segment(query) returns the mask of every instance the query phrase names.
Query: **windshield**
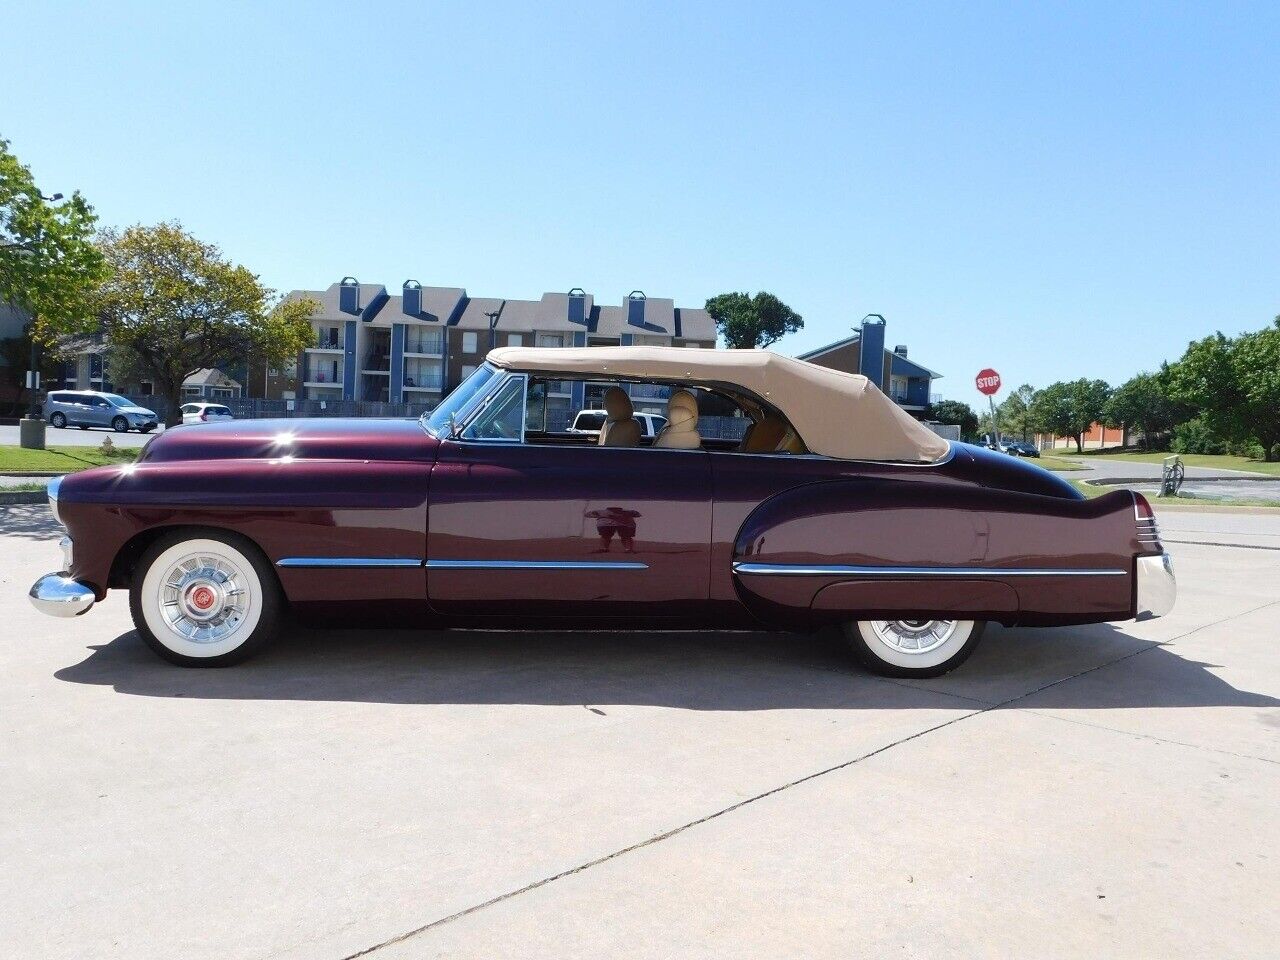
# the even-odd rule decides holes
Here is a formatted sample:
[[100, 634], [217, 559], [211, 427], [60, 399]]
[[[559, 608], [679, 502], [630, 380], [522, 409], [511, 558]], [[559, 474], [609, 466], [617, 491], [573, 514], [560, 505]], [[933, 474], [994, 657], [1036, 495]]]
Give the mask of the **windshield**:
[[447, 396], [428, 414], [424, 414], [420, 421], [428, 432], [437, 438], [448, 434], [448, 424], [451, 417], [460, 420], [462, 414], [486, 388], [498, 371], [493, 367], [485, 363], [473, 373]]
[[133, 402], [122, 396], [110, 393], [101, 394], [111, 405], [118, 407], [129, 407], [134, 406]]

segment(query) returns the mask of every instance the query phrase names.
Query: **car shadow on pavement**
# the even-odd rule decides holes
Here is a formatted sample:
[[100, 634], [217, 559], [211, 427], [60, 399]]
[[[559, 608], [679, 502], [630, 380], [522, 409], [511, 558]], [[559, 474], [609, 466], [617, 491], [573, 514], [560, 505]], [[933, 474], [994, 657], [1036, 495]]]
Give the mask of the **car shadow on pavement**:
[[[131, 630], [94, 650], [84, 661], [56, 672], [62, 681], [112, 687], [119, 692], [138, 696], [424, 704], [649, 705], [701, 710], [982, 708], [1040, 690], [1036, 705], [1063, 708], [1133, 707], [1280, 706], [1279, 699], [1234, 688], [1210, 671], [1215, 665], [1187, 660], [1162, 645], [1132, 637], [1110, 624], [1040, 630], [990, 628], [977, 654], [954, 674], [919, 684], [875, 678], [856, 667], [838, 631], [828, 630], [811, 635], [713, 632], [522, 633], [503, 631], [331, 631], [291, 628], [274, 646], [249, 662], [228, 669], [183, 669], [160, 661]], [[1085, 683], [1056, 683], [1121, 659], [1130, 667], [1108, 683], [1105, 667]]]

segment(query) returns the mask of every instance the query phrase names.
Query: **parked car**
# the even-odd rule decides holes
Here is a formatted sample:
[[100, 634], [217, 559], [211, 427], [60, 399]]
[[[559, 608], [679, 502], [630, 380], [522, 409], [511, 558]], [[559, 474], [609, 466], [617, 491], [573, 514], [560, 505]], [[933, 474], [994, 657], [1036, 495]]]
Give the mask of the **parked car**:
[[154, 411], [137, 405], [127, 398], [116, 394], [94, 391], [79, 391], [57, 390], [48, 393], [44, 406], [44, 416], [50, 425], [59, 429], [71, 426], [87, 429], [91, 427], [104, 427], [123, 433], [133, 429], [145, 434], [156, 428], [159, 419]]
[[1040, 458], [1040, 451], [1034, 444], [1023, 441], [1005, 441], [1001, 447], [1002, 451], [1011, 455], [1023, 457]]
[[[571, 433], [582, 434], [598, 437], [607, 419], [607, 412], [603, 410], [583, 410], [578, 412], [567, 431]], [[667, 423], [667, 419], [661, 415], [650, 413], [634, 413], [633, 417], [639, 423], [643, 436], [651, 439], [656, 437]]]
[[191, 424], [232, 420], [234, 416], [229, 408], [222, 404], [201, 401], [186, 403], [181, 408], [182, 424]]
[[[878, 673], [909, 677], [935, 676], [962, 664], [978, 643], [985, 621], [1034, 626], [1150, 618], [1171, 610], [1177, 586], [1148, 501], [1127, 489], [1088, 499], [1060, 477], [1024, 461], [943, 439], [919, 424], [865, 379], [761, 351], [693, 351], [677, 348], [507, 348], [491, 351], [485, 363], [422, 420], [337, 419], [240, 421], [166, 432], [149, 443], [134, 466], [86, 469], [49, 485], [50, 506], [66, 529], [64, 569], [41, 577], [29, 592], [37, 609], [60, 616], [83, 614], [112, 589], [126, 590], [138, 635], [160, 656], [183, 666], [218, 666], [242, 660], [270, 641], [288, 607], [305, 620], [443, 628], [809, 629], [841, 624], [857, 658]], [[544, 429], [549, 380], [670, 383], [667, 425], [651, 443], [630, 430], [627, 446]], [[715, 393], [751, 420], [741, 441], [700, 437], [694, 387]]]

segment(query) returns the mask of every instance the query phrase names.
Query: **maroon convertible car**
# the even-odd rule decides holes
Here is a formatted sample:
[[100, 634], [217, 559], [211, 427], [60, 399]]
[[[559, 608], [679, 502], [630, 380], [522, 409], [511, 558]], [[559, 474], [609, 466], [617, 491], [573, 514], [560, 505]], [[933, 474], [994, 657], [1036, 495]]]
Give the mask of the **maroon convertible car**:
[[[1089, 500], [1055, 475], [1013, 457], [943, 440], [908, 416], [865, 379], [760, 351], [622, 347], [569, 349], [501, 348], [422, 421], [327, 419], [235, 422], [175, 428], [150, 441], [134, 466], [88, 469], [49, 485], [53, 512], [66, 527], [64, 571], [43, 576], [29, 592], [38, 609], [61, 617], [83, 614], [111, 588], [128, 590], [137, 633], [161, 656], [183, 666], [223, 666], [243, 659], [270, 641], [287, 607], [303, 618], [425, 627], [805, 629], [840, 623], [860, 661], [875, 671], [896, 676], [932, 676], [953, 669], [973, 651], [985, 623], [1053, 625], [1153, 617], [1169, 612], [1177, 588], [1145, 498], [1124, 490]], [[604, 392], [608, 418], [598, 437], [548, 429], [550, 411], [564, 410], [578, 382]], [[667, 425], [656, 438], [643, 437], [623, 382], [639, 397], [666, 397]], [[746, 435], [732, 441], [701, 435], [700, 410], [745, 417]]]

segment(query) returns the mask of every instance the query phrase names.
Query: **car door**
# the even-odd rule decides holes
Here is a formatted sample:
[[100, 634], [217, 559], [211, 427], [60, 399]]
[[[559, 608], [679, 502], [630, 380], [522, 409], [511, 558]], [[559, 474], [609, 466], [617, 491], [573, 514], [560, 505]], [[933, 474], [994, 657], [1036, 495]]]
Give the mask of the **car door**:
[[97, 395], [89, 395], [87, 399], [88, 421], [92, 426], [110, 426], [113, 409], [105, 398]]
[[[708, 595], [711, 518], [711, 463], [706, 451], [610, 447], [587, 444], [525, 443], [523, 433], [525, 377], [511, 375], [457, 437], [442, 440], [431, 476], [426, 555], [428, 594], [432, 607], [444, 614], [464, 617], [509, 618], [523, 623], [538, 616], [598, 622], [681, 620], [705, 610]], [[505, 425], [490, 425], [505, 416]]]

